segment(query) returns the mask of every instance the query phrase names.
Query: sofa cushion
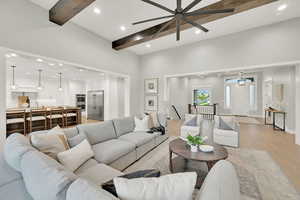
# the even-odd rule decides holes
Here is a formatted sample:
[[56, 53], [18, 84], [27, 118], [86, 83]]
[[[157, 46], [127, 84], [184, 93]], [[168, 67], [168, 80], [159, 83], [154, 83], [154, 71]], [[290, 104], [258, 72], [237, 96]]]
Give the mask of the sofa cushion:
[[4, 146], [4, 156], [7, 163], [13, 168], [18, 171], [21, 171], [21, 169], [20, 165], [22, 156], [26, 153], [30, 151], [36, 151], [36, 149], [31, 146], [29, 140], [24, 136], [20, 134], [16, 133], [17, 134], [13, 134], [8, 137]]
[[123, 173], [107, 165], [103, 164], [98, 164], [94, 166], [89, 168], [83, 172], [79, 174], [76, 174], [80, 177], [88, 180], [99, 186], [100, 186], [104, 183], [109, 181], [116, 177], [124, 175], [123, 174]]
[[117, 138], [116, 132], [115, 131], [114, 126], [112, 121], [108, 121], [104, 122], [96, 123], [80, 125], [79, 124], [78, 129], [80, 134], [85, 134], [87, 137], [91, 145], [97, 144], [105, 141]]
[[3, 152], [1, 152], [0, 155], [0, 187], [1, 187], [14, 181], [18, 180], [22, 180], [22, 174], [12, 168], [8, 165], [4, 158]]
[[233, 166], [230, 162], [223, 160], [224, 161], [219, 161], [210, 171], [206, 178], [196, 199], [197, 200], [240, 200], [240, 190], [238, 178], [235, 170]]
[[[195, 172], [190, 172], [186, 173], [181, 173], [163, 176], [158, 178], [140, 178], [132, 179], [118, 178], [114, 178], [114, 184], [116, 188], [117, 193], [120, 199], [125, 200], [191, 200], [194, 189], [196, 183], [197, 175]], [[210, 200], [214, 200], [213, 198]]]
[[109, 193], [102, 189], [98, 186], [84, 179], [79, 178], [73, 183], [72, 183], [67, 192], [66, 200], [118, 200], [118, 199]]
[[73, 128], [69, 128], [63, 129], [63, 131], [65, 134], [67, 138], [71, 138], [79, 134], [79, 132], [77, 128], [78, 127], [71, 127]]
[[40, 152], [36, 151], [30, 151], [25, 154], [22, 158], [21, 162], [21, 166], [23, 178], [28, 192], [35, 200], [65, 200], [66, 191], [69, 185], [77, 178], [75, 174], [68, 170], [56, 161], [50, 157]]
[[0, 186], [0, 197], [1, 199], [10, 200], [33, 200], [33, 199], [27, 191], [23, 181], [22, 179], [14, 181], [2, 186]]
[[74, 172], [76, 175], [84, 172], [88, 169], [98, 164], [99, 164], [96, 160], [92, 158], [93, 159], [90, 159], [83, 164]]
[[127, 118], [115, 119], [113, 121], [115, 129], [116, 132], [118, 137], [123, 135], [125, 134], [133, 131], [135, 126], [134, 122], [134, 118], [132, 117], [125, 117]]
[[133, 143], [129, 143], [129, 142], [117, 139], [112, 139], [114, 140], [111, 140], [92, 146], [92, 148], [94, 151], [95, 155], [95, 159], [99, 162], [107, 164], [109, 164], [130, 152], [135, 150], [135, 146]]
[[127, 141], [131, 143], [135, 144], [136, 147], [139, 147], [147, 143], [153, 139], [155, 138], [155, 136], [154, 134], [150, 134], [145, 132], [131, 132], [133, 133], [129, 133], [118, 138], [121, 140]]
[[77, 169], [83, 164], [94, 156], [94, 153], [89, 143], [86, 139], [76, 146], [66, 151], [62, 152], [60, 152], [57, 156], [59, 162], [69, 169], [69, 170], [74, 171]]

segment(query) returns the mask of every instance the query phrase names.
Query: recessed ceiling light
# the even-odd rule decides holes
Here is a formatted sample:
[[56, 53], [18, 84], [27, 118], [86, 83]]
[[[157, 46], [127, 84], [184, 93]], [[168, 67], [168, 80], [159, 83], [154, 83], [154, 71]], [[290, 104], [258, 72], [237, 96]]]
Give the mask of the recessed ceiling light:
[[9, 54], [13, 57], [17, 57], [18, 55], [14, 53]]
[[121, 31], [126, 31], [126, 27], [124, 26], [120, 26]]
[[8, 54], [4, 55], [8, 58], [10, 58], [12, 56]]
[[43, 62], [43, 60], [39, 58], [35, 60], [38, 62]]
[[79, 69], [80, 73], [81, 72], [85, 71], [83, 69]]
[[50, 66], [54, 66], [56, 64], [52, 63], [49, 63]]
[[284, 4], [280, 5], [277, 9], [278, 11], [282, 11], [286, 9], [288, 7], [287, 4]]
[[149, 48], [151, 47], [151, 44], [146, 44], [146, 47]]
[[61, 63], [57, 64], [60, 66], [63, 66], [63, 64]]
[[95, 14], [101, 14], [101, 10], [99, 8], [95, 7], [93, 10]]
[[195, 34], [199, 35], [201, 32], [201, 30], [195, 30]]

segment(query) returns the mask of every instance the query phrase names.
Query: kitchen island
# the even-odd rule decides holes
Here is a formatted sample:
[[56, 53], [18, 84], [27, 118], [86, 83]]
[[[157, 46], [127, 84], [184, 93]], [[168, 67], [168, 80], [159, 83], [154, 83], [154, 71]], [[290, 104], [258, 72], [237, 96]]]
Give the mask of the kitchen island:
[[34, 131], [43, 130], [47, 130], [52, 128], [58, 125], [65, 128], [81, 124], [81, 108], [75, 107], [42, 107], [40, 108], [31, 108], [23, 109], [17, 108], [7, 109], [6, 113], [7, 125], [7, 135], [17, 132], [26, 135]]

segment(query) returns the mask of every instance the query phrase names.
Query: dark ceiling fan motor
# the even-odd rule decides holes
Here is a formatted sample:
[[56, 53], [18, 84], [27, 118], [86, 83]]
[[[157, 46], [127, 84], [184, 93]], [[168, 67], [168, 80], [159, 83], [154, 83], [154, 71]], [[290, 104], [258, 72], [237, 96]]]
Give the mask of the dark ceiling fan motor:
[[205, 32], [206, 32], [210, 31], [201, 25], [189, 19], [190, 16], [205, 15], [210, 14], [227, 13], [231, 13], [235, 11], [233, 8], [220, 10], [205, 10], [201, 9], [189, 12], [189, 11], [202, 1], [203, 0], [195, 0], [191, 3], [185, 8], [182, 8], [182, 0], [177, 0], [177, 7], [174, 11], [162, 5], [157, 3], [150, 0], [142, 0], [142, 1], [147, 3], [164, 10], [172, 14], [173, 15], [164, 16], [136, 22], [132, 24], [135, 25], [153, 21], [164, 19], [173, 18], [170, 20], [161, 27], [153, 36], [153, 38], [156, 38], [159, 34], [160, 33], [171, 24], [176, 21], [176, 38], [178, 42], [180, 39], [180, 31], [181, 22], [183, 21], [196, 27], [201, 30]]

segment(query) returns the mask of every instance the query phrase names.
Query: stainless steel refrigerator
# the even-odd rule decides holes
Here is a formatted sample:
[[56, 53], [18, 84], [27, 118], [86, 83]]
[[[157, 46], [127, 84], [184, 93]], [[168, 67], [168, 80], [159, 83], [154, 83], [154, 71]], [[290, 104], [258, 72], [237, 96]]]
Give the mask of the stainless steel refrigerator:
[[88, 120], [95, 120], [104, 121], [104, 91], [102, 90], [98, 90], [96, 91], [88, 91], [87, 96], [87, 116]]

